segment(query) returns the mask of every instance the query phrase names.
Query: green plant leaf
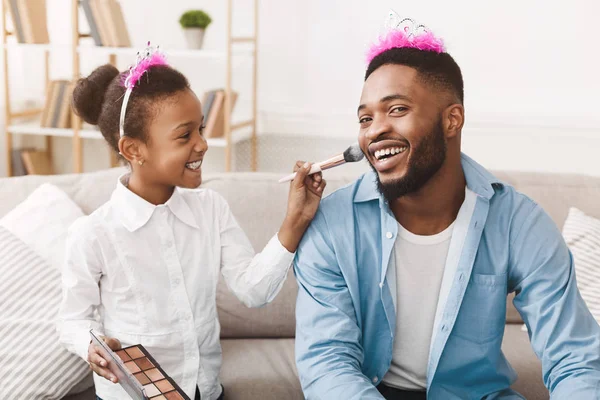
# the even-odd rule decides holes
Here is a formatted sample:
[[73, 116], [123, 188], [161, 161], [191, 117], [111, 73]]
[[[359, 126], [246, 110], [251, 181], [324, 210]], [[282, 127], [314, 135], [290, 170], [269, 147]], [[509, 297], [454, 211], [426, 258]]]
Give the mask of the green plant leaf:
[[212, 21], [211, 17], [205, 12], [201, 10], [189, 10], [182, 14], [179, 20], [180, 25], [184, 28], [205, 28], [210, 25]]

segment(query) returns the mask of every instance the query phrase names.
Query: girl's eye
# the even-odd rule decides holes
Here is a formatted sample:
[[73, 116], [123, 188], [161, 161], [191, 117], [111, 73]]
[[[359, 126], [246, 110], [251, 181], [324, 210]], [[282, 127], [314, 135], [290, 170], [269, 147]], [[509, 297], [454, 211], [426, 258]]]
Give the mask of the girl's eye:
[[369, 122], [372, 119], [369, 117], [364, 117], [359, 119], [359, 123], [362, 124]]
[[204, 124], [200, 126], [199, 130], [200, 134], [203, 134], [203, 132], [206, 126]]
[[185, 135], [180, 136], [180, 139], [188, 139], [191, 133], [191, 131], [190, 133], [189, 131], [184, 134]]
[[397, 106], [399, 107], [394, 107], [392, 110], [392, 111], [403, 112], [407, 110], [407, 108], [402, 106]]

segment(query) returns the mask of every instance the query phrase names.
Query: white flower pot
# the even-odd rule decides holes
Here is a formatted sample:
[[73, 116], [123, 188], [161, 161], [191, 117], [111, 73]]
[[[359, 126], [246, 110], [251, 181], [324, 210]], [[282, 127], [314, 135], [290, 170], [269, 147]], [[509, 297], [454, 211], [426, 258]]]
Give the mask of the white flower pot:
[[201, 28], [185, 28], [183, 29], [187, 44], [188, 49], [201, 49], [203, 44], [205, 29]]

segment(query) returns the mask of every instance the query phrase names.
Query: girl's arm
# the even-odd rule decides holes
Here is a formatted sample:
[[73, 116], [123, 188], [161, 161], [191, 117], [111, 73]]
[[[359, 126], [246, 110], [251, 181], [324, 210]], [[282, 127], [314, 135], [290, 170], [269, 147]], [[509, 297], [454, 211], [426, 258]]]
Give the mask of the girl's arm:
[[[69, 229], [66, 248], [66, 262], [62, 271], [62, 299], [57, 326], [60, 342], [69, 351], [78, 355], [90, 364], [91, 369], [99, 375], [116, 383], [117, 379], [106, 367], [107, 363], [91, 343], [90, 332], [91, 328], [103, 336], [103, 327], [96, 317], [96, 312], [101, 302], [99, 286], [102, 270], [98, 246], [95, 246], [95, 231], [88, 225], [85, 217], [75, 222]], [[102, 337], [112, 349], [120, 348], [120, 342], [113, 338], [108, 338]]]
[[60, 308], [57, 328], [59, 335], [60, 341], [66, 349], [78, 355], [87, 361], [88, 349], [91, 340], [89, 330], [93, 329], [103, 335], [103, 327], [95, 317], [96, 311], [101, 302], [99, 286], [102, 270], [98, 251], [94, 245], [96, 235], [93, 228], [89, 226], [87, 217], [83, 217], [75, 222], [69, 229], [66, 247], [66, 260], [62, 272], [62, 300]]
[[274, 235], [262, 251], [256, 255], [248, 239], [236, 221], [227, 203], [222, 197], [218, 196], [218, 211], [220, 219], [221, 257], [221, 271], [228, 286], [241, 301], [249, 307], [258, 307], [272, 301], [282, 287], [295, 255], [294, 254], [303, 235], [315, 214], [326, 184], [320, 173], [309, 176], [310, 164], [297, 163], [295, 170], [299, 173], [291, 184], [290, 189], [286, 216], [278, 233]]

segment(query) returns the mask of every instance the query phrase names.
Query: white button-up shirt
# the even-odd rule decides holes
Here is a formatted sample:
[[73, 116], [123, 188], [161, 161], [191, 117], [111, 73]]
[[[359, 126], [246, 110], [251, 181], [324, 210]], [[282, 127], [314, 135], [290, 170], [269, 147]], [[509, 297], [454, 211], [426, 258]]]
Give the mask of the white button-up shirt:
[[[128, 175], [121, 177], [109, 201], [90, 215], [77, 220], [70, 229], [67, 245], [66, 264], [63, 271], [63, 296], [58, 327], [60, 339], [66, 348], [86, 359], [90, 340], [89, 330], [94, 329], [107, 336], [119, 339], [123, 346], [142, 344], [192, 399], [198, 385], [203, 400], [217, 399], [221, 392], [219, 377], [221, 363], [220, 328], [217, 316], [216, 291], [219, 275], [223, 275], [228, 286], [246, 306], [259, 306], [271, 301], [281, 289], [294, 256], [283, 247], [275, 235], [257, 256], [248, 239], [236, 221], [224, 199], [216, 192], [206, 189], [189, 190], [177, 189], [164, 205], [154, 206], [126, 188]], [[104, 400], [129, 398], [121, 387], [95, 375], [96, 393]]]

